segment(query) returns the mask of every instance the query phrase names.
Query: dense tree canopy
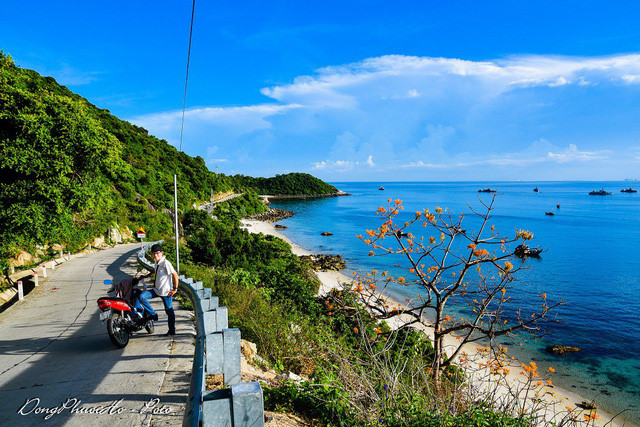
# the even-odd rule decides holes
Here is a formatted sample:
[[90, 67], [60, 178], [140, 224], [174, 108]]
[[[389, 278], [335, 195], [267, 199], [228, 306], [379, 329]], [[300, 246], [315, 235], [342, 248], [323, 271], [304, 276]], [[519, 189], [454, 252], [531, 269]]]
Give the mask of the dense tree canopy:
[[301, 179], [295, 174], [271, 178], [231, 177], [210, 172], [202, 157], [192, 157], [177, 150], [166, 142], [148, 134], [146, 130], [115, 117], [108, 110], [100, 109], [56, 82], [53, 78], [40, 76], [37, 72], [17, 67], [9, 56], [0, 51], [0, 203], [0, 260], [11, 256], [15, 248], [29, 249], [39, 245], [59, 243], [70, 249], [77, 249], [95, 236], [103, 234], [112, 223], [134, 227], [143, 226], [152, 239], [171, 235], [171, 220], [162, 210], [173, 210], [173, 175], [178, 174], [178, 210], [183, 212], [196, 203], [208, 201], [212, 193], [232, 190], [241, 191], [245, 188], [272, 188], [291, 193], [327, 192], [322, 182], [310, 176]]

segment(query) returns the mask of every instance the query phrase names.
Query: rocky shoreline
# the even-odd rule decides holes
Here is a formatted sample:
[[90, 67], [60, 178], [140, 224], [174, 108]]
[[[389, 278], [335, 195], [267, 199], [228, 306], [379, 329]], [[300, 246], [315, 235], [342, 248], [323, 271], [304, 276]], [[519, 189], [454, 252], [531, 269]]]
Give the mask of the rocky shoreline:
[[346, 268], [346, 263], [343, 258], [339, 255], [331, 255], [319, 254], [317, 255], [300, 255], [299, 257], [301, 260], [308, 261], [311, 265], [315, 271], [338, 271]]
[[270, 209], [266, 212], [261, 213], [250, 216], [249, 219], [270, 222], [275, 222], [283, 219], [288, 218], [294, 215], [294, 212], [284, 209], [272, 208], [268, 208]]

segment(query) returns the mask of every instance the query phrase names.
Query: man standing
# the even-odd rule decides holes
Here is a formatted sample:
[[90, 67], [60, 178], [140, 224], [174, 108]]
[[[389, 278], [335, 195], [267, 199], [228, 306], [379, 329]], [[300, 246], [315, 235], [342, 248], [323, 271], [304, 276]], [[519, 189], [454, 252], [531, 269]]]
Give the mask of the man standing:
[[[154, 244], [151, 248], [151, 252], [153, 257], [156, 262], [154, 288], [143, 292], [139, 297], [140, 304], [150, 313], [150, 318], [154, 320], [158, 320], [158, 316], [147, 300], [156, 297], [160, 297], [163, 302], [165, 311], [168, 317], [168, 331], [166, 335], [175, 335], [175, 314], [172, 305], [172, 296], [177, 292], [178, 286], [178, 275], [174, 268], [164, 255], [163, 248], [158, 244]], [[141, 277], [148, 277], [155, 273], [150, 273]]]

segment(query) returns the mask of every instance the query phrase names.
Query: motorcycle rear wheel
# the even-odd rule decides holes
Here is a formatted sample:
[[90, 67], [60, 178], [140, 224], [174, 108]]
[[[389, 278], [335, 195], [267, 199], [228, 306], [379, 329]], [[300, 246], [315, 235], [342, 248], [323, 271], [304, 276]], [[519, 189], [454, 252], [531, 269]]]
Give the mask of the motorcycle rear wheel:
[[113, 343], [115, 345], [120, 348], [124, 348], [128, 344], [130, 336], [130, 332], [126, 328], [124, 318], [118, 313], [113, 313], [111, 317], [107, 320], [107, 328], [109, 337]]

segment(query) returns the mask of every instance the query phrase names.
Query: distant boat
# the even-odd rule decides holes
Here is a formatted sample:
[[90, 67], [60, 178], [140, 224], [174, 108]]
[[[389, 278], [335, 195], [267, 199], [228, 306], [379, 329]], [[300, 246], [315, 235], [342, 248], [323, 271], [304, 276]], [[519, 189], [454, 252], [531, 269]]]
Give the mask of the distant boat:
[[589, 195], [612, 195], [612, 193], [610, 192], [608, 192], [603, 189], [596, 191], [595, 190], [590, 192], [589, 191]]
[[482, 189], [478, 190], [478, 193], [494, 193], [497, 191], [490, 188], [484, 188], [486, 189]]
[[545, 212], [545, 214], [550, 216], [554, 216], [555, 214], [554, 212], [548, 211], [549, 212]]
[[381, 187], [380, 186], [378, 190], [383, 191], [386, 189], [382, 186]]
[[555, 206], [559, 209], [560, 208], [560, 204], [558, 204]]
[[536, 186], [533, 190], [533, 192], [537, 192], [536, 193], [540, 192], [539, 188]]
[[625, 189], [621, 190], [621, 192], [626, 193], [637, 193], [637, 190], [634, 189], [630, 187], [630, 188]]

